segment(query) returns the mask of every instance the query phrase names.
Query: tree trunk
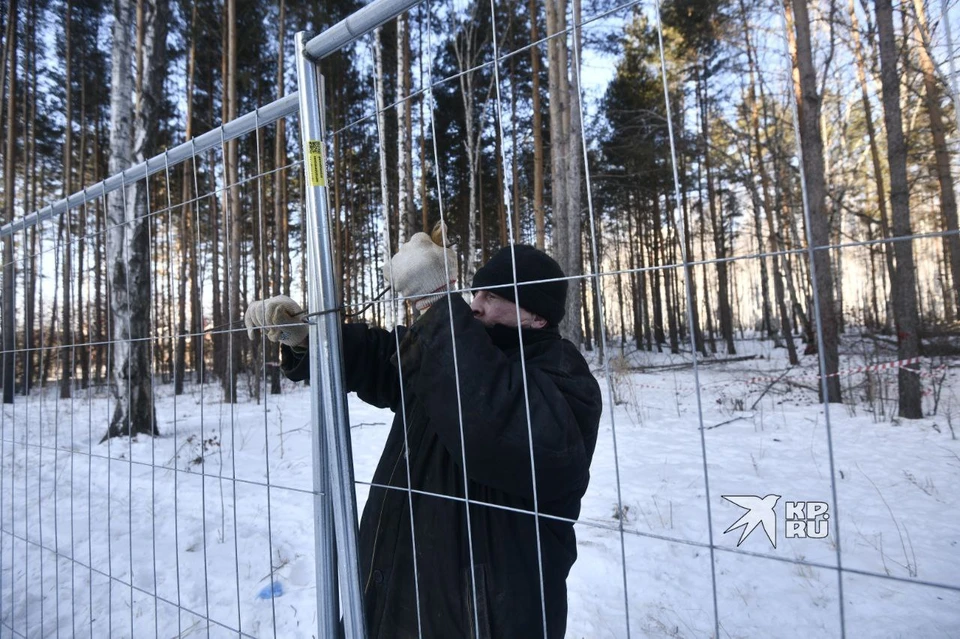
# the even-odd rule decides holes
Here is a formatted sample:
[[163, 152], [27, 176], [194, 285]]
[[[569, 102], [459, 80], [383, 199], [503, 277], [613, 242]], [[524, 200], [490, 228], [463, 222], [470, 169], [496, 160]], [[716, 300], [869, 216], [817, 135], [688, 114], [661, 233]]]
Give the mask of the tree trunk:
[[[223, 352], [223, 336], [221, 332], [224, 323], [223, 302], [220, 260], [221, 260], [219, 199], [215, 197], [209, 198], [208, 221], [209, 243], [211, 255], [212, 325], [209, 329], [211, 334], [212, 358], [212, 365], [214, 376], [222, 379], [225, 375], [226, 368], [224, 364], [228, 359], [227, 354]], [[207, 91], [212, 97], [216, 86], [213, 69], [209, 67], [207, 77]], [[218, 171], [215, 160], [210, 156], [209, 161], [208, 173], [211, 186], [215, 185], [214, 177]], [[208, 117], [211, 122], [215, 120], [214, 109], [215, 101], [211, 98], [209, 102], [209, 110]], [[222, 56], [225, 71], [226, 56]]]
[[[36, 156], [36, 139], [37, 127], [36, 116], [37, 94], [36, 47], [35, 43], [36, 21], [36, 1], [30, 0], [27, 11], [27, 26], [25, 36], [27, 42], [23, 67], [25, 87], [23, 99], [26, 119], [24, 151], [23, 193], [24, 211], [35, 211], [37, 185]], [[36, 301], [39, 278], [37, 270], [39, 261], [37, 252], [39, 229], [35, 226], [28, 231], [30, 260], [25, 266], [24, 278], [26, 287], [24, 336], [25, 362], [23, 389], [24, 395], [28, 394], [34, 385], [38, 374], [36, 346], [36, 330], [37, 322]], [[0, 111], [3, 103], [0, 95]]]
[[[622, 248], [620, 244], [620, 233], [614, 232], [613, 237], [615, 256], [615, 268], [617, 272], [616, 281], [617, 303], [617, 308], [619, 315], [619, 324], [620, 352], [622, 357], [624, 351], [626, 334], [626, 323], [624, 310], [625, 302], [623, 290], [622, 263]], [[631, 263], [631, 271], [634, 269]]]
[[480, 237], [478, 242], [478, 217], [482, 216], [480, 197], [480, 160], [482, 133], [478, 126], [477, 111], [474, 94], [476, 66], [481, 48], [477, 40], [477, 19], [478, 3], [473, 3], [470, 7], [471, 14], [459, 24], [454, 40], [454, 51], [460, 73], [459, 78], [460, 91], [464, 110], [465, 132], [464, 148], [467, 155], [469, 203], [467, 227], [467, 242], [462, 251], [465, 256], [464, 271], [464, 281], [471, 282], [477, 269], [477, 249], [484, 247], [482, 221], [480, 221]]
[[509, 237], [508, 224], [506, 214], [505, 189], [505, 181], [503, 160], [503, 142], [501, 134], [501, 126], [497, 125], [494, 132], [496, 170], [497, 192], [497, 207], [499, 227], [499, 246], [507, 246]]
[[412, 149], [412, 117], [410, 96], [411, 88], [411, 54], [408, 16], [402, 13], [397, 20], [397, 120], [398, 134], [397, 138], [398, 160], [398, 218], [399, 240], [403, 241], [417, 231], [418, 218], [414, 204], [413, 166]]
[[[59, 391], [59, 399], [69, 399], [71, 394], [73, 371], [73, 338], [71, 316], [72, 265], [71, 261], [73, 244], [72, 231], [72, 210], [67, 210], [62, 215], [60, 223], [65, 227], [65, 240], [63, 244], [62, 271], [62, 284], [63, 294], [61, 310], [60, 376]], [[71, 67], [71, 40], [72, 2], [68, 0], [65, 7], [65, 57], [64, 62], [65, 84], [65, 138], [63, 150], [63, 198], [72, 194], [72, 158], [73, 154], [72, 147], [73, 109]]]
[[[626, 213], [628, 226], [629, 250], [629, 265], [631, 273], [631, 282], [634, 340], [639, 351], [642, 347], [644, 320], [645, 290], [645, 273], [642, 269], [642, 250], [639, 246], [640, 241], [631, 241], [634, 237], [633, 218], [634, 214], [633, 207], [628, 205]], [[630, 197], [628, 193], [628, 203]]]
[[[275, 172], [274, 177], [274, 240], [273, 295], [289, 294], [289, 278], [286, 274], [289, 267], [288, 240], [288, 227], [286, 181], [286, 163], [285, 119], [280, 119], [277, 124], [274, 153]], [[286, 4], [284, 0], [280, 0], [279, 17], [277, 77], [278, 99], [284, 95], [284, 55]], [[272, 367], [270, 394], [281, 394], [281, 372], [279, 367]], [[279, 345], [270, 341], [266, 358], [273, 362], [279, 360]]]
[[[695, 350], [701, 353], [704, 357], [708, 356], [702, 329], [700, 325], [700, 312], [699, 308], [697, 286], [694, 267], [687, 265], [684, 269], [684, 278], [688, 280], [690, 315], [694, 326], [689, 329], [693, 331]], [[694, 261], [693, 241], [694, 231], [691, 225], [690, 206], [686, 188], [681, 193], [681, 204], [683, 219], [683, 239], [686, 258], [688, 262]], [[681, 174], [685, 174], [684, 157], [682, 153], [679, 159]]]
[[[909, 190], [906, 164], [907, 150], [903, 134], [900, 104], [900, 85], [897, 64], [897, 44], [895, 38], [891, 0], [877, 0], [875, 4], [880, 51], [882, 96], [890, 172], [893, 233], [895, 237], [908, 237], [912, 236], [909, 201]], [[919, 356], [919, 326], [912, 240], [894, 242], [894, 251], [896, 260], [894, 306], [898, 343], [898, 358], [902, 360]], [[899, 404], [899, 416], [912, 419], [922, 417], [920, 380], [918, 375], [919, 367], [915, 364], [898, 368]]]
[[[886, 190], [884, 182], [881, 154], [879, 149], [878, 140], [866, 78], [866, 65], [860, 37], [859, 24], [853, 0], [849, 1], [849, 11], [851, 25], [852, 47], [855, 55], [858, 80], [860, 85], [861, 103], [864, 113], [864, 120], [868, 137], [875, 185], [877, 204], [877, 209], [883, 237], [890, 238], [890, 227], [886, 199]], [[880, 249], [883, 253], [887, 267], [887, 275], [891, 283], [891, 291], [895, 285], [893, 281], [894, 266], [893, 247], [888, 243], [880, 245]]]
[[[77, 248], [77, 267], [78, 275], [76, 284], [77, 288], [76, 295], [76, 323], [79, 339], [79, 345], [75, 346], [75, 359], [79, 363], [81, 374], [81, 388], [86, 389], [89, 384], [90, 373], [89, 358], [89, 344], [92, 333], [89, 329], [89, 318], [87, 313], [86, 320], [87, 327], [85, 332], [85, 315], [84, 288], [88, 286], [85, 261], [86, 257], [86, 235], [88, 208], [84, 206], [80, 209]], [[79, 146], [79, 186], [81, 190], [86, 188], [86, 178], [87, 158], [86, 149], [87, 139], [86, 116], [86, 80], [82, 77], [80, 99], [81, 109], [80, 118], [81, 134]]]
[[[536, 243], [537, 248], [543, 250], [545, 246], [544, 180], [544, 164], [542, 112], [540, 90], [540, 57], [539, 46], [531, 46], [530, 51], [531, 58], [532, 94], [532, 116], [534, 164], [533, 169], [533, 190]], [[538, 26], [539, 4], [533, 0], [529, 0], [528, 7], [530, 18], [530, 42], [539, 42]]]
[[[762, 203], [769, 241], [774, 284], [774, 299], [780, 319], [780, 333], [786, 345], [790, 365], [797, 366], [799, 362], [793, 337], [789, 314], [785, 301], [783, 278], [780, 267], [780, 256], [776, 254], [782, 250], [782, 244], [779, 240], [774, 224], [776, 209], [770, 194], [770, 178], [766, 167], [760, 129], [760, 105], [757, 98], [756, 81], [757, 69], [755, 48], [750, 37], [750, 31], [745, 3], [741, 0], [740, 5], [748, 60], [749, 76], [748, 94], [751, 108], [750, 118], [753, 141], [750, 152], [755, 154], [756, 170], [760, 177], [760, 184]], [[759, 99], [765, 103], [766, 99], [761, 86]], [[760, 226], [759, 214], [755, 214], [755, 224]], [[757, 228], [758, 242], [762, 229]], [[772, 319], [769, 329], [773, 330]]]
[[[104, 376], [109, 378], [110, 374], [108, 370], [110, 366], [105, 345], [108, 338], [106, 326], [106, 306], [107, 302], [104, 298], [104, 265], [105, 253], [103, 241], [96, 241], [94, 245], [94, 284], [96, 335], [97, 345], [95, 355], [95, 378], [98, 384], [103, 382]], [[94, 143], [94, 174], [92, 179], [96, 182], [101, 180], [101, 143], [102, 129], [99, 109], [96, 116]], [[94, 208], [96, 237], [103, 238], [106, 219], [106, 211], [98, 200]]]
[[791, 30], [790, 44], [794, 67], [794, 84], [799, 120], [802, 156], [808, 201], [810, 224], [809, 231], [816, 274], [814, 283], [819, 297], [820, 319], [823, 341], [821, 345], [826, 375], [827, 397], [820, 400], [836, 403], [841, 401], [840, 379], [834, 376], [839, 366], [838, 342], [839, 338], [832, 269], [829, 252], [815, 249], [829, 245], [829, 222], [825, 208], [826, 189], [824, 175], [823, 147], [820, 125], [821, 98], [818, 92], [816, 72], [813, 63], [809, 21], [806, 0], [791, 0], [793, 6], [795, 36]]
[[664, 329], [663, 308], [661, 289], [661, 281], [663, 274], [663, 244], [658, 194], [654, 194], [652, 198], [653, 210], [652, 223], [653, 229], [653, 240], [650, 251], [650, 263], [652, 270], [653, 325], [654, 337], [658, 352], [662, 352], [662, 346], [666, 341], [666, 334]]
[[[8, 10], [8, 35], [6, 51], [6, 59], [9, 70], [6, 110], [6, 148], [4, 160], [4, 178], [5, 222], [13, 222], [15, 215], [15, 193], [17, 134], [16, 101], [17, 21], [17, 0], [10, 0]], [[3, 345], [2, 368], [3, 403], [10, 404], [14, 403], [15, 383], [15, 352], [14, 317], [16, 306], [15, 295], [16, 291], [13, 246], [13, 237], [9, 235], [3, 238], [3, 312], [2, 341]]]
[[946, 125], [941, 106], [941, 91], [930, 49], [930, 34], [926, 19], [923, 0], [914, 0], [916, 45], [925, 87], [924, 98], [929, 117], [934, 149], [935, 162], [934, 166], [940, 189], [940, 210], [942, 214], [944, 230], [949, 233], [942, 238], [944, 253], [948, 260], [953, 287], [943, 287], [952, 293], [945, 295], [945, 304], [947, 320], [952, 322], [960, 310], [960, 235], [958, 235], [958, 213], [952, 173], [950, 152], [946, 138]]
[[[192, 179], [188, 169], [189, 163], [184, 163], [183, 168], [181, 190], [181, 200], [184, 204], [180, 216], [178, 227], [182, 250], [189, 246], [187, 260], [182, 260], [179, 269], [178, 292], [178, 324], [175, 356], [174, 385], [175, 396], [183, 393], [186, 373], [187, 295], [187, 284], [192, 281], [192, 289], [198, 286], [196, 270], [196, 248], [197, 240], [194, 236], [193, 227]], [[185, 107], [185, 142], [193, 139], [193, 98], [196, 63], [196, 52], [197, 0], [193, 0], [191, 8], [191, 20], [188, 35], [189, 41], [187, 57]], [[198, 369], [198, 350], [195, 339], [191, 339], [191, 348], [194, 368]], [[192, 325], [189, 332], [197, 332]], [[191, 315], [196, 312], [191, 304]], [[195, 294], [191, 291], [191, 303]]]
[[[374, 52], [376, 88], [375, 97], [377, 112], [378, 150], [380, 174], [380, 183], [383, 224], [384, 249], [387, 258], [400, 247], [393, 245], [390, 235], [390, 200], [387, 167], [388, 163], [386, 145], [385, 79], [383, 59], [383, 37], [382, 26], [374, 30], [375, 37]], [[393, 313], [387, 313], [386, 318], [388, 322], [392, 322]], [[390, 282], [384, 282], [384, 286], [390, 286]]]
[[[582, 274], [579, 225], [580, 152], [579, 139], [573, 129], [574, 105], [579, 110], [579, 85], [576, 86], [577, 104], [573, 105], [574, 92], [568, 76], [568, 51], [565, 34], [566, 26], [566, 0], [547, 0], [547, 34], [553, 36], [548, 42], [550, 113], [551, 185], [554, 225], [554, 256], [568, 278]], [[580, 296], [569, 293], [567, 297], [566, 321], [562, 322], [560, 328], [564, 337], [579, 346], [582, 339], [582, 328], [580, 320]], [[576, 111], [576, 128], [579, 132], [579, 111]]]
[[[158, 435], [151, 380], [150, 349], [150, 309], [151, 289], [149, 227], [145, 219], [147, 194], [144, 184], [137, 182], [111, 194], [108, 200], [110, 226], [107, 237], [113, 333], [115, 411], [104, 440], [110, 437], [141, 434]], [[118, 0], [113, 34], [111, 96], [110, 174], [120, 173], [131, 163], [144, 161], [152, 150], [163, 93], [162, 87], [166, 42], [167, 10], [166, 0], [143, 0], [143, 76], [137, 84], [143, 88], [135, 110], [130, 103], [131, 89], [129, 71], [131, 54], [129, 32], [133, 16], [132, 0]]]
[[[565, 119], [567, 124], [566, 145], [565, 151], [568, 157], [567, 170], [566, 210], [565, 210], [566, 222], [561, 228], [566, 234], [566, 248], [563, 254], [566, 258], [566, 263], [560, 262], [566, 276], [571, 278], [583, 276], [583, 244], [582, 223], [583, 215], [582, 180], [584, 169], [584, 162], [582, 145], [583, 137], [581, 114], [580, 60], [577, 52], [581, 50], [581, 32], [579, 26], [581, 19], [581, 9], [580, 0], [573, 0], [572, 16], [574, 21], [574, 28], [571, 36], [575, 54], [571, 62], [569, 86], [569, 112]], [[565, 331], [567, 339], [576, 345], [580, 343], [582, 335], [579, 325], [567, 322]], [[567, 296], [567, 317], [579, 317], [580, 299], [576, 296]], [[566, 83], [567, 72], [565, 64], [560, 70]], [[562, 46], [566, 49], [565, 38], [559, 39]], [[565, 18], [561, 18], [561, 26], [566, 29]], [[599, 296], [599, 290], [595, 285], [594, 294]], [[599, 238], [597, 242], [599, 252]]]
[[[712, 313], [710, 289], [708, 287], [708, 273], [705, 264], [701, 269], [703, 283], [705, 316], [707, 332], [707, 339], [710, 349], [710, 354], [717, 354], [717, 350]], [[706, 224], [703, 213], [703, 201], [701, 192], [700, 207], [700, 242], [701, 260], [706, 260], [705, 242], [706, 230]]]
[[[225, 174], [226, 184], [226, 199], [224, 206], [225, 231], [227, 235], [229, 251], [229, 284], [227, 312], [225, 320], [229, 331], [226, 335], [228, 355], [226, 374], [223, 378], [224, 401], [237, 403], [237, 378], [241, 364], [241, 343], [240, 334], [234, 334], [234, 329], [242, 316], [240, 310], [240, 265], [241, 261], [240, 248], [243, 229], [239, 185], [239, 156], [237, 139], [226, 142]], [[236, 0], [226, 0], [226, 46], [227, 72], [225, 80], [225, 123], [237, 118], [237, 90], [236, 86], [237, 70]]]
[[701, 133], [703, 145], [702, 153], [707, 190], [707, 198], [711, 221], [715, 251], [718, 292], [718, 317], [721, 334], [726, 344], [727, 352], [730, 356], [736, 353], [734, 340], [733, 319], [730, 298], [729, 266], [726, 260], [726, 228], [722, 213], [718, 211], [716, 190], [714, 184], [710, 148], [709, 107], [708, 102], [708, 82], [705, 69], [697, 69], [697, 81], [701, 95]]
[[520, 177], [518, 143], [517, 90], [516, 56], [510, 56], [509, 66], [511, 114], [510, 118], [511, 128], [511, 186], [513, 221], [513, 236], [516, 242], [522, 242], [522, 235], [520, 193]]

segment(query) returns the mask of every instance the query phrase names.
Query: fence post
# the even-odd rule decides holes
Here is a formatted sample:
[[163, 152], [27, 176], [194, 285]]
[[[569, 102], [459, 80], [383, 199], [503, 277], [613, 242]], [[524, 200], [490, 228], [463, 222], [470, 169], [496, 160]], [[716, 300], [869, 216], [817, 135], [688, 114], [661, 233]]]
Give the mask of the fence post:
[[[316, 512], [318, 605], [324, 606], [323, 596], [336, 597], [335, 584], [325, 584], [332, 574], [333, 563], [321, 563], [321, 552], [329, 552], [329, 528], [320, 526], [328, 521], [330, 501], [332, 505], [345, 631], [347, 639], [360, 639], [366, 636], [364, 625], [357, 546], [357, 516], [352, 459], [350, 452], [349, 425], [341, 357], [340, 314], [337, 310], [337, 285], [333, 260], [324, 163], [322, 109], [323, 94], [315, 65], [305, 54], [306, 32], [296, 34], [296, 59], [299, 91], [301, 138], [304, 157], [304, 190], [306, 206], [309, 308], [312, 313], [327, 311], [316, 317], [310, 328], [310, 361], [313, 384], [312, 407], [315, 448], [314, 464], [315, 484], [324, 484], [330, 489], [323, 495], [331, 499], [314, 501]], [[320, 637], [336, 637], [330, 625], [335, 619], [319, 619]], [[329, 591], [321, 593], [321, 585]]]

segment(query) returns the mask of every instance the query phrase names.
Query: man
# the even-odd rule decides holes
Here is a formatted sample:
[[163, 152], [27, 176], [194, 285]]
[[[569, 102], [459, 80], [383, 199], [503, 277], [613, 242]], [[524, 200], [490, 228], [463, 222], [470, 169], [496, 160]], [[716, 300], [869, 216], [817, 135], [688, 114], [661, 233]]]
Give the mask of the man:
[[[522, 245], [504, 248], [476, 273], [472, 286], [478, 290], [470, 307], [459, 295], [447, 293], [457, 274], [455, 252], [433, 243], [425, 233], [417, 233], [385, 266], [385, 281], [423, 313], [409, 328], [399, 327], [393, 332], [360, 324], [343, 324], [342, 335], [346, 388], [371, 405], [391, 408], [396, 415], [375, 475], [359, 528], [361, 579], [368, 633], [371, 638], [562, 638], [567, 618], [566, 578], [576, 557], [575, 521], [587, 486], [601, 411], [601, 390], [577, 348], [560, 336], [557, 326], [564, 315], [568, 281], [555, 261], [540, 250]], [[282, 370], [292, 380], [303, 380], [310, 374], [305, 349], [307, 327], [297, 319], [301, 307], [281, 295], [249, 306], [247, 327], [268, 326], [269, 338], [282, 342]], [[513, 254], [518, 283], [515, 288]]]

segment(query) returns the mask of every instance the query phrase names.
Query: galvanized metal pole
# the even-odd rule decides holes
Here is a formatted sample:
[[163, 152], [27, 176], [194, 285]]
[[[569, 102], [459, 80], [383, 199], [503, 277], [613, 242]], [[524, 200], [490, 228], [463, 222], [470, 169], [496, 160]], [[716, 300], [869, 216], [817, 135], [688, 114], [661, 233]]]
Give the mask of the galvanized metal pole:
[[[304, 158], [309, 291], [310, 312], [326, 311], [310, 327], [310, 368], [315, 392], [312, 397], [314, 438], [316, 443], [315, 450], [320, 451], [322, 468], [314, 463], [315, 481], [329, 488], [322, 503], [317, 501], [318, 604], [322, 604], [321, 579], [326, 580], [330, 564], [321, 564], [320, 551], [330, 546], [318, 535], [330, 533], [319, 525], [325, 520], [327, 504], [332, 503], [345, 632], [348, 639], [361, 639], [366, 636], [361, 595], [359, 561], [357, 549], [357, 516], [352, 459], [350, 452], [349, 423], [342, 369], [340, 316], [338, 306], [328, 207], [321, 104], [323, 97], [316, 67], [307, 57], [305, 50], [306, 34], [302, 31], [296, 35], [296, 59], [299, 89], [301, 136]], [[320, 619], [320, 637], [334, 637], [327, 619]]]
[[311, 59], [316, 61], [341, 49], [362, 36], [417, 5], [422, 0], [374, 0], [310, 40], [305, 45], [306, 55]]

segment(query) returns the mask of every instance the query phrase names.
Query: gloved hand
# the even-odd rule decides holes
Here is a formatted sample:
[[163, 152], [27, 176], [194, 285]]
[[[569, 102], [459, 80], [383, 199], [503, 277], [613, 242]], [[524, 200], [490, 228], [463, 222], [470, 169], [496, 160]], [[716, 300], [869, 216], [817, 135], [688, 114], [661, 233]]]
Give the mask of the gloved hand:
[[443, 296], [449, 286], [456, 282], [458, 266], [455, 247], [444, 248], [433, 242], [426, 233], [420, 232], [413, 235], [383, 267], [384, 282], [391, 287], [398, 296], [405, 297], [428, 295], [424, 297], [416, 297], [415, 304], [417, 309], [423, 311]]
[[307, 339], [309, 332], [309, 326], [301, 321], [300, 316], [304, 310], [290, 297], [283, 295], [278, 295], [265, 300], [253, 301], [247, 308], [244, 316], [244, 320], [250, 339], [254, 339], [254, 329], [261, 328], [265, 331], [267, 339], [293, 347], [302, 346]]

